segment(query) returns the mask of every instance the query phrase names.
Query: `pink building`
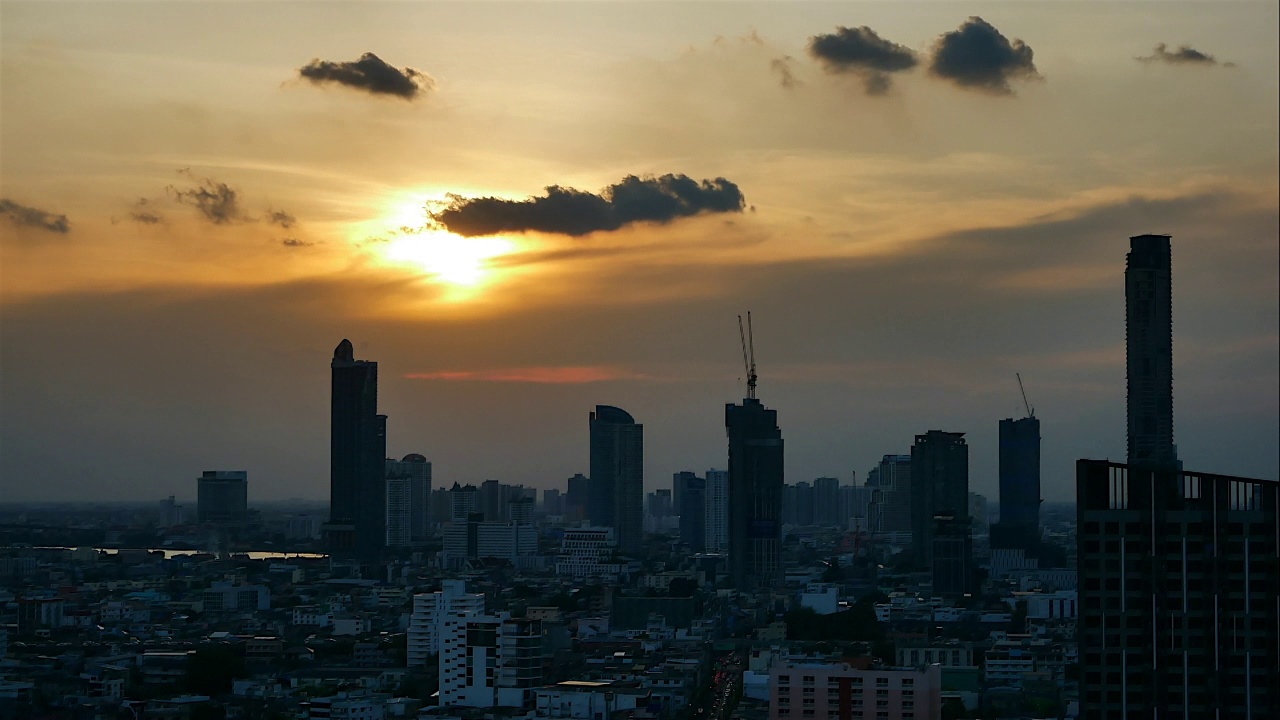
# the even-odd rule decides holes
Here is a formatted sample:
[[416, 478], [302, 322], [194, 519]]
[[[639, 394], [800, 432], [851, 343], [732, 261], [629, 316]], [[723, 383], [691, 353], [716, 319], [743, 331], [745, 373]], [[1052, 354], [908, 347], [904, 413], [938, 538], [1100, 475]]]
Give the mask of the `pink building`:
[[918, 668], [888, 668], [860, 670], [847, 663], [783, 663], [775, 664], [770, 672], [770, 720], [934, 720], [941, 717], [941, 666], [936, 664]]

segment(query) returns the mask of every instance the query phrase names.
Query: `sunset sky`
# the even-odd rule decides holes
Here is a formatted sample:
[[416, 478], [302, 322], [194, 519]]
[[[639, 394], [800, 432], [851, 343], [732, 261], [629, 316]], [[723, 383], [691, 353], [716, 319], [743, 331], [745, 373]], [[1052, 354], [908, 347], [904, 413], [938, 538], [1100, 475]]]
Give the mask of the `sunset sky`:
[[669, 485], [672, 472], [726, 466], [723, 406], [745, 393], [736, 315], [753, 311], [761, 400], [778, 411], [786, 443], [787, 482], [865, 474], [883, 454], [908, 452], [914, 435], [934, 428], [968, 433], [971, 488], [996, 500], [997, 420], [1023, 414], [1017, 371], [1042, 423], [1044, 498], [1073, 499], [1075, 459], [1125, 457], [1123, 268], [1131, 234], [1173, 234], [1175, 439], [1186, 468], [1276, 479], [1280, 464], [1280, 145], [1276, 2], [570, 3], [0, 2], [0, 500], [193, 499], [201, 470], [247, 469], [252, 500], [328, 497], [329, 361], [340, 339], [351, 338], [359, 358], [377, 360], [391, 455], [421, 452], [433, 462], [436, 487], [489, 479], [549, 488], [588, 468], [587, 415], [596, 403], [622, 406], [645, 425], [647, 489]]

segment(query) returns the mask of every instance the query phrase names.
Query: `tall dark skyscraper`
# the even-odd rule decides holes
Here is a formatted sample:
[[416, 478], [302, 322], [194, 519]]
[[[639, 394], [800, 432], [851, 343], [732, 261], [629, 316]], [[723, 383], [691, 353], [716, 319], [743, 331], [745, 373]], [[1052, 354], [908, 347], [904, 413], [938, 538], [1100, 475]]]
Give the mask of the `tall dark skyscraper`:
[[831, 527], [843, 527], [847, 525], [849, 517], [844, 515], [840, 502], [840, 482], [838, 478], [820, 477], [813, 480], [813, 511], [815, 524]]
[[991, 529], [991, 547], [1004, 549], [1020, 549], [1033, 554], [1039, 539], [1040, 475], [1040, 424], [1037, 418], [1028, 417], [1017, 420], [1004, 419], [999, 422], [999, 497], [1000, 519]]
[[579, 473], [568, 479], [564, 501], [564, 512], [572, 520], [590, 519], [589, 508], [590, 480], [585, 476]]
[[385, 544], [385, 504], [386, 416], [377, 414], [377, 362], [355, 360], [352, 343], [345, 339], [336, 347], [332, 362], [331, 431], [331, 495], [330, 522], [326, 530], [332, 551], [338, 554], [354, 554], [365, 560], [376, 560]]
[[747, 397], [740, 405], [726, 404], [725, 420], [728, 439], [729, 506], [729, 560], [732, 582], [739, 591], [781, 587], [783, 576], [781, 557], [782, 500], [784, 480], [783, 441], [775, 410], [768, 409], [755, 397]]
[[706, 480], [690, 473], [690, 477], [684, 478], [680, 504], [677, 508], [680, 518], [680, 541], [696, 552], [705, 550], [706, 518]]
[[1125, 276], [1128, 464], [1176, 465], [1176, 450], [1173, 441], [1172, 319], [1171, 253], [1170, 235], [1147, 235], [1131, 236]]
[[963, 434], [933, 430], [923, 435], [917, 435], [911, 453], [911, 514], [913, 557], [918, 568], [932, 568], [933, 562], [936, 518], [947, 518], [946, 527], [957, 531], [960, 527], [968, 534], [968, 448]]
[[589, 417], [590, 451], [590, 479], [588, 494], [588, 514], [593, 525], [614, 528], [619, 551], [634, 553], [641, 549], [644, 509], [643, 472], [643, 425], [637, 424], [632, 416], [622, 409], [598, 404]]
[[232, 525], [245, 523], [248, 519], [247, 500], [247, 471], [204, 471], [198, 481], [197, 520], [201, 523]]
[[[672, 504], [674, 509], [677, 514], [681, 513], [682, 503], [682, 496], [684, 489], [688, 483], [697, 479], [697, 474], [691, 471], [680, 471], [673, 474], [672, 483]], [[703, 486], [705, 490], [705, 482]]]

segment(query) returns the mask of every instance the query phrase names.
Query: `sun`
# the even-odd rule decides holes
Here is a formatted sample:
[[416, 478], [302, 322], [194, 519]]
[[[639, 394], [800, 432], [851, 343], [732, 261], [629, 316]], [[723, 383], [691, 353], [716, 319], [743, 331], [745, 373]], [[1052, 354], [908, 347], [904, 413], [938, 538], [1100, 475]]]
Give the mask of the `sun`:
[[390, 241], [383, 251], [384, 257], [389, 261], [416, 266], [441, 282], [467, 289], [475, 289], [489, 281], [495, 271], [491, 264], [492, 259], [514, 252], [514, 242], [504, 238], [492, 237], [464, 238], [441, 230], [426, 230], [421, 232], [396, 238]]

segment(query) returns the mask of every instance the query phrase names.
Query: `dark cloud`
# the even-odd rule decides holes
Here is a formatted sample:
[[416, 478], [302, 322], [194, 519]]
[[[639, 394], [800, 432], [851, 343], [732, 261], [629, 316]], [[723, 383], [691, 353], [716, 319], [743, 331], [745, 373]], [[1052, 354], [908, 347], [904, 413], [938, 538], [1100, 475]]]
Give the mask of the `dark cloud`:
[[148, 198], [139, 198], [129, 213], [129, 218], [137, 223], [153, 225], [163, 221], [163, 217], [157, 211], [153, 210], [153, 204]]
[[1010, 40], [980, 17], [973, 16], [957, 29], [939, 37], [933, 49], [929, 70], [935, 76], [949, 80], [964, 88], [978, 89], [994, 94], [1009, 95], [1014, 94], [1008, 82], [1015, 79], [1036, 79], [1040, 76], [1034, 64], [1032, 49], [1019, 39]]
[[[1134, 58], [1143, 63], [1160, 62], [1178, 65], [1199, 65], [1210, 66], [1219, 64], [1215, 57], [1197, 50], [1187, 45], [1182, 45], [1175, 51], [1168, 51], [1166, 43], [1160, 43], [1155, 46], [1152, 55]], [[1235, 63], [1225, 63], [1223, 67], [1234, 67]]]
[[269, 223], [277, 225], [285, 229], [291, 229], [296, 225], [297, 221], [296, 216], [286, 211], [280, 210], [268, 209], [264, 219]]
[[779, 76], [779, 81], [782, 87], [790, 89], [798, 86], [802, 84], [794, 75], [792, 67], [796, 61], [790, 56], [782, 56], [771, 60], [770, 64], [771, 70]]
[[[178, 202], [196, 207], [204, 217], [214, 224], [222, 225], [246, 219], [240, 209], [238, 192], [225, 183], [215, 181], [209, 178], [202, 178], [197, 186], [185, 189], [170, 185], [168, 189]], [[191, 176], [189, 170], [183, 170], [179, 173]]]
[[309, 247], [315, 245], [315, 242], [310, 242], [295, 238], [284, 238], [281, 242], [284, 247], [291, 248]]
[[52, 213], [17, 203], [9, 199], [0, 199], [0, 215], [8, 216], [11, 222], [18, 226], [33, 227], [53, 232], [65, 234], [70, 230], [69, 221], [66, 215]]
[[378, 95], [389, 95], [411, 100], [425, 95], [436, 87], [434, 81], [429, 75], [408, 66], [402, 70], [388, 64], [372, 53], [366, 52], [356, 61], [337, 62], [315, 59], [298, 70], [299, 75], [315, 84], [334, 83]]
[[891, 86], [890, 73], [910, 70], [918, 64], [916, 53], [911, 49], [883, 38], [870, 28], [864, 26], [856, 28], [838, 27], [835, 33], [811, 36], [808, 47], [809, 53], [822, 64], [828, 73], [853, 73], [863, 78], [868, 94], [883, 94]]
[[668, 174], [658, 177], [629, 176], [598, 194], [557, 186], [546, 187], [546, 195], [517, 201], [491, 197], [469, 198], [454, 196], [446, 207], [430, 214], [430, 218], [451, 232], [467, 237], [529, 231], [581, 236], [598, 231], [611, 231], [635, 223], [648, 222], [660, 224], [702, 213], [742, 212], [746, 200], [737, 185], [723, 178], [699, 182], [685, 175]]

